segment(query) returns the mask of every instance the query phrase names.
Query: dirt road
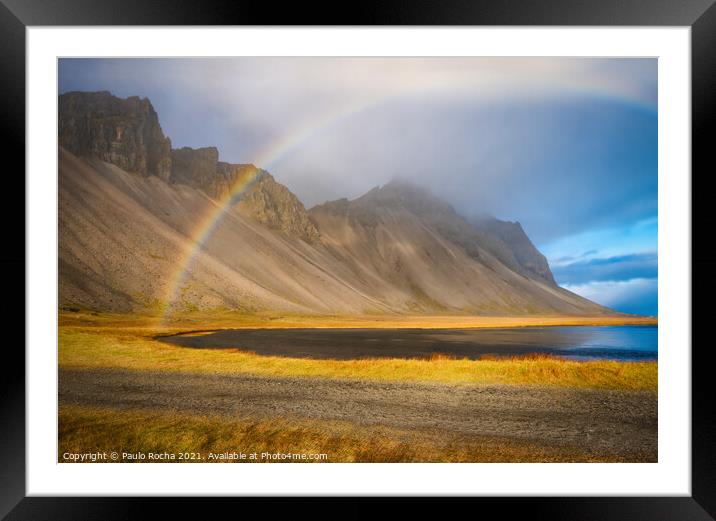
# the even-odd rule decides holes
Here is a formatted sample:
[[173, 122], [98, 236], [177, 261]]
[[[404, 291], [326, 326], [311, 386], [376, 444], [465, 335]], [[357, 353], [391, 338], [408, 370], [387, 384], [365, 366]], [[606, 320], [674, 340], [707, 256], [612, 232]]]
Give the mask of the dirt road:
[[538, 387], [451, 385], [294, 378], [275, 378], [246, 375], [209, 375], [109, 370], [60, 370], [59, 379], [59, 404], [120, 408], [136, 408], [249, 418], [294, 417], [349, 421], [364, 425], [383, 425], [396, 428], [446, 432], [466, 436], [493, 437], [547, 445], [580, 447], [588, 453], [626, 457], [639, 454], [639, 460], [657, 461], [657, 397], [655, 393]]

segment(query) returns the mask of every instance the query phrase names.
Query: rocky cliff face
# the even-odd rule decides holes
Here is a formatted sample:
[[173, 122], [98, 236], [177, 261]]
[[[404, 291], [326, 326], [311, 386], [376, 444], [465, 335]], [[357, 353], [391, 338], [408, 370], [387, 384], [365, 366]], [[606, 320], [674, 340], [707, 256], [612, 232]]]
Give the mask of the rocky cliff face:
[[494, 218], [486, 216], [473, 220], [475, 227], [489, 237], [498, 255], [504, 262], [525, 275], [538, 277], [552, 284], [556, 285], [555, 281], [547, 260], [541, 252], [536, 248], [527, 235], [519, 222], [502, 221]]
[[169, 178], [171, 171], [171, 141], [162, 133], [157, 114], [148, 99], [143, 99], [135, 96], [124, 99], [118, 98], [105, 91], [89, 93], [85, 92], [70, 92], [59, 96], [58, 107], [58, 136], [60, 145], [77, 156], [94, 157], [113, 164], [126, 171], [144, 176], [155, 175], [165, 180]]
[[[378, 207], [404, 207], [441, 235], [459, 246], [473, 259], [480, 259], [480, 248], [495, 256], [504, 264], [514, 271], [528, 277], [538, 278], [556, 286], [556, 284], [546, 259], [535, 247], [518, 222], [502, 221], [487, 215], [471, 222], [462, 217], [450, 204], [442, 200], [423, 188], [402, 179], [374, 189], [352, 203], [356, 216], [366, 222], [375, 214], [374, 209]], [[348, 204], [339, 200], [338, 204]]]
[[378, 217], [383, 210], [395, 211], [402, 208], [419, 218], [422, 223], [452, 243], [457, 245], [471, 258], [478, 261], [487, 253], [515, 272], [527, 277], [535, 278], [556, 286], [546, 258], [540, 253], [527, 236], [519, 223], [501, 221], [487, 215], [471, 222], [464, 218], [448, 203], [442, 200], [423, 188], [406, 181], [393, 181], [381, 187], [376, 187], [361, 197], [353, 201], [343, 199], [326, 203], [311, 210], [311, 214], [330, 212], [336, 215], [347, 216], [362, 226], [375, 227], [379, 222]]
[[215, 175], [209, 184], [203, 188], [206, 193], [217, 199], [221, 199], [231, 191], [237, 181], [244, 178], [251, 173], [260, 173], [258, 168], [251, 164], [235, 164], [219, 161], [216, 165]]
[[319, 240], [320, 234], [318, 230], [310, 219], [304, 206], [296, 196], [283, 185], [277, 183], [271, 175], [264, 171], [260, 171], [260, 176], [249, 191], [242, 198], [236, 206], [242, 213], [267, 226], [290, 236], [298, 237], [311, 244]]
[[481, 238], [480, 234], [472, 225], [456, 212], [450, 204], [440, 199], [425, 189], [406, 181], [393, 181], [379, 188], [375, 188], [351, 203], [356, 217], [366, 222], [375, 216], [377, 208], [404, 208], [415, 215], [441, 235], [463, 248], [468, 255], [475, 259], [479, 259]]
[[184, 184], [197, 188], [204, 189], [210, 187], [217, 171], [218, 155], [218, 150], [214, 147], [210, 147], [195, 149], [187, 147], [171, 150], [172, 168], [170, 182]]
[[[147, 177], [154, 174], [170, 184], [183, 184], [200, 190], [215, 199], [221, 199], [251, 170], [258, 171], [253, 164], [233, 164], [219, 161], [219, 151], [214, 147], [172, 149], [170, 140], [163, 133], [156, 113], [149, 100], [132, 97], [125, 99], [118, 98], [107, 92], [71, 92], [59, 96], [59, 145], [75, 155], [87, 158], [97, 158], [114, 165], [125, 171]], [[311, 242], [317, 241], [320, 234], [309, 218], [303, 204], [284, 186], [263, 170], [259, 170], [257, 180], [250, 185], [236, 205], [239, 211], [272, 229]]]
[[200, 189], [213, 198], [220, 199], [231, 192], [236, 182], [246, 178], [249, 173], [257, 175], [255, 179], [237, 201], [236, 207], [241, 213], [270, 228], [290, 236], [301, 238], [307, 242], [316, 242], [319, 238], [320, 234], [309, 218], [305, 208], [298, 198], [283, 185], [277, 182], [269, 173], [250, 164], [234, 164], [218, 161], [218, 150], [213, 147], [195, 149], [185, 148], [172, 150], [172, 170], [170, 182], [184, 184]]
[[561, 288], [541, 274], [529, 271], [517, 259], [522, 259], [526, 266], [533, 267], [522, 255], [523, 244], [510, 236], [505, 240], [477, 227], [457, 213], [453, 207], [426, 190], [406, 182], [393, 182], [377, 188], [354, 200], [341, 199], [311, 208], [308, 212], [320, 231], [322, 243], [357, 280], [364, 281], [368, 288], [380, 288], [379, 300], [394, 309], [403, 309], [416, 313], [439, 311], [479, 314], [602, 313], [604, 309]]

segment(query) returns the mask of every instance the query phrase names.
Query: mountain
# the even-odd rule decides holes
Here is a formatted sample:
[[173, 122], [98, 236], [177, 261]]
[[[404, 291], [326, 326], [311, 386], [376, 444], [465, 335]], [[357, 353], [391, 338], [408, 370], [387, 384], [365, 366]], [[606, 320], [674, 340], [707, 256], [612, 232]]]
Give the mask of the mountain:
[[420, 187], [402, 181], [375, 188], [356, 200], [343, 199], [316, 206], [308, 211], [321, 233], [322, 241], [340, 261], [361, 279], [376, 287], [391, 288], [391, 293], [382, 297], [391, 307], [417, 312], [428, 310], [485, 314], [574, 313], [604, 313], [605, 309], [557, 286], [553, 281], [524, 269], [512, 269], [500, 259], [510, 253], [501, 250], [508, 246], [497, 237], [485, 242], [486, 232], [477, 229], [446, 203]]
[[200, 189], [214, 199], [221, 200], [229, 194], [231, 188], [238, 179], [250, 173], [256, 177], [249, 191], [236, 202], [236, 207], [240, 212], [273, 229], [313, 242], [318, 239], [319, 233], [309, 219], [304, 207], [300, 200], [284, 186], [276, 182], [269, 173], [250, 164], [232, 164], [218, 161], [218, 150], [214, 147], [195, 149], [185, 147], [171, 151], [172, 169], [169, 181], [175, 184], [183, 184]]
[[132, 97], [125, 99], [118, 98], [105, 91], [91, 93], [72, 92], [61, 95], [58, 101], [58, 126], [59, 144], [76, 155], [85, 156], [93, 156], [116, 165], [128, 172], [137, 173], [142, 176], [156, 175], [166, 181], [171, 171], [171, 141], [165, 137], [159, 124], [158, 116], [149, 100]]
[[118, 311], [145, 311], [209, 309], [345, 314], [368, 313], [595, 314], [614, 313], [557, 286], [545, 260], [518, 224], [486, 218], [470, 223], [453, 208], [424, 189], [401, 180], [374, 189], [357, 199], [332, 201], [307, 210], [291, 191], [255, 165], [223, 163], [216, 147], [171, 149], [149, 100], [134, 97], [123, 100], [106, 93], [70, 93], [59, 96], [59, 306]]
[[[268, 227], [235, 208], [226, 213], [221, 223], [189, 262], [195, 247], [193, 240], [198, 226], [217, 213], [218, 202], [200, 189], [181, 184], [170, 184], [156, 176], [144, 177], [126, 172], [114, 165], [94, 158], [78, 158], [61, 147], [59, 155], [59, 295], [61, 306], [125, 312], [136, 310], [158, 311], [169, 297], [182, 309], [232, 308], [249, 312], [269, 309], [296, 312], [354, 312], [360, 309], [380, 311], [387, 308], [351, 286], [351, 276], [323, 249], [313, 247], [305, 241]], [[187, 267], [184, 277], [179, 274], [186, 263]]]
[[534, 245], [528, 237], [519, 222], [502, 221], [490, 216], [482, 216], [472, 220], [472, 224], [482, 236], [484, 241], [503, 263], [522, 274], [540, 278], [552, 284], [556, 283], [546, 258]]

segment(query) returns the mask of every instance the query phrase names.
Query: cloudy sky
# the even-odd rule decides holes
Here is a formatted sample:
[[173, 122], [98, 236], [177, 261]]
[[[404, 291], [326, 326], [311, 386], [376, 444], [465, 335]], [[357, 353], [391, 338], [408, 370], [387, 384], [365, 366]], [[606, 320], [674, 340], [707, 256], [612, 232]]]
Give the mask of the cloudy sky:
[[221, 160], [240, 163], [252, 162], [266, 169], [298, 195], [307, 207], [332, 199], [355, 197], [394, 178], [407, 178], [430, 188], [468, 217], [488, 213], [505, 220], [518, 221], [548, 259], [558, 282], [573, 291], [624, 312], [657, 315], [657, 60], [651, 59], [469, 58], [224, 58], [214, 59], [60, 59], [59, 90], [108, 90], [120, 97], [135, 95], [150, 98], [174, 147], [218, 146]]

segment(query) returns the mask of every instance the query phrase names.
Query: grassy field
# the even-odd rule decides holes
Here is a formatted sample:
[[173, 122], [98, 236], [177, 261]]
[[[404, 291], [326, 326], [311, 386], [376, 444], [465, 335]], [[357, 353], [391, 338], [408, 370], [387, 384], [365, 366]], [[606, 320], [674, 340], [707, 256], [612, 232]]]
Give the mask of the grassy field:
[[[657, 362], [570, 361], [554, 357], [542, 356], [476, 360], [456, 359], [440, 356], [428, 360], [400, 359], [323, 360], [260, 356], [239, 350], [197, 350], [172, 346], [155, 340], [155, 335], [189, 331], [185, 326], [159, 326], [150, 319], [140, 317], [96, 316], [81, 314], [62, 314], [60, 318], [59, 339], [59, 364], [61, 368], [78, 369], [114, 368], [122, 369], [224, 374], [243, 373], [271, 376], [344, 378], [463, 384], [549, 385], [571, 387], [657, 391]], [[201, 321], [201, 330], [225, 327], [320, 327], [336, 327], [333, 318], [282, 318], [244, 317], [229, 324], [222, 319]], [[416, 322], [427, 328], [439, 322], [440, 327], [456, 327], [455, 323], [467, 324], [468, 320], [462, 317], [439, 317], [432, 323], [428, 317], [398, 319], [374, 319], [385, 327], [415, 327]], [[374, 325], [370, 318], [354, 318], [341, 322], [345, 328], [368, 324]], [[539, 317], [528, 319], [529, 324], [546, 318]], [[483, 318], [471, 322], [485, 324]]]
[[[153, 317], [63, 312], [59, 316], [59, 367], [72, 370], [120, 369], [213, 374], [252, 374], [265, 376], [314, 377], [387, 381], [430, 382], [448, 385], [479, 384], [523, 385], [657, 391], [658, 369], [657, 362], [570, 361], [547, 356], [473, 360], [437, 356], [422, 360], [392, 359], [330, 360], [266, 357], [238, 350], [207, 350], [182, 348], [157, 341], [156, 336], [227, 328], [294, 327], [423, 327], [427, 328], [506, 327], [560, 325], [602, 325], [625, 323], [622, 317], [575, 318], [571, 317], [355, 317], [239, 316], [231, 314], [183, 316], [166, 325]], [[411, 430], [407, 431], [345, 422], [282, 417], [263, 419], [203, 416], [157, 410], [96, 408], [59, 404], [59, 463], [64, 461], [61, 454], [99, 451], [176, 453], [199, 452], [206, 458], [209, 452], [282, 453], [327, 454], [326, 462], [564, 462], [621, 461], [616, 455], [587, 453], [580, 447], [532, 445], [505, 438], [479, 438]], [[627, 461], [641, 461], [639, 452], [630, 455]], [[646, 318], [629, 323], [654, 323]]]
[[605, 325], [657, 325], [657, 318], [627, 315], [609, 316], [555, 316], [545, 315], [523, 316], [468, 316], [436, 315], [432, 316], [374, 315], [353, 316], [333, 315], [310, 316], [294, 315], [278, 315], [274, 313], [243, 314], [233, 311], [196, 312], [176, 315], [166, 318], [145, 315], [98, 313], [86, 311], [68, 312], [63, 310], [59, 314], [60, 325], [88, 325], [96, 327], [149, 328], [169, 334], [201, 328], [206, 329], [239, 328], [420, 328], [501, 328], [547, 326]]
[[[549, 462], [620, 462], [618, 457], [590, 454], [575, 447], [554, 447], [538, 446], [510, 440], [463, 438], [427, 432], [405, 431], [380, 427], [364, 427], [345, 422], [290, 419], [286, 418], [257, 421], [246, 419], [227, 420], [205, 416], [192, 416], [144, 411], [122, 411], [65, 406], [60, 408], [58, 462], [64, 462], [62, 454], [113, 451], [119, 453], [199, 453], [202, 457], [187, 462], [291, 462], [291, 459], [273, 460], [260, 454], [269, 453], [326, 455], [325, 459], [300, 460], [303, 462]], [[210, 459], [209, 452], [216, 454], [231, 452], [258, 453], [257, 460]], [[641, 457], [638, 453], [629, 457], [629, 461], [637, 461]]]

